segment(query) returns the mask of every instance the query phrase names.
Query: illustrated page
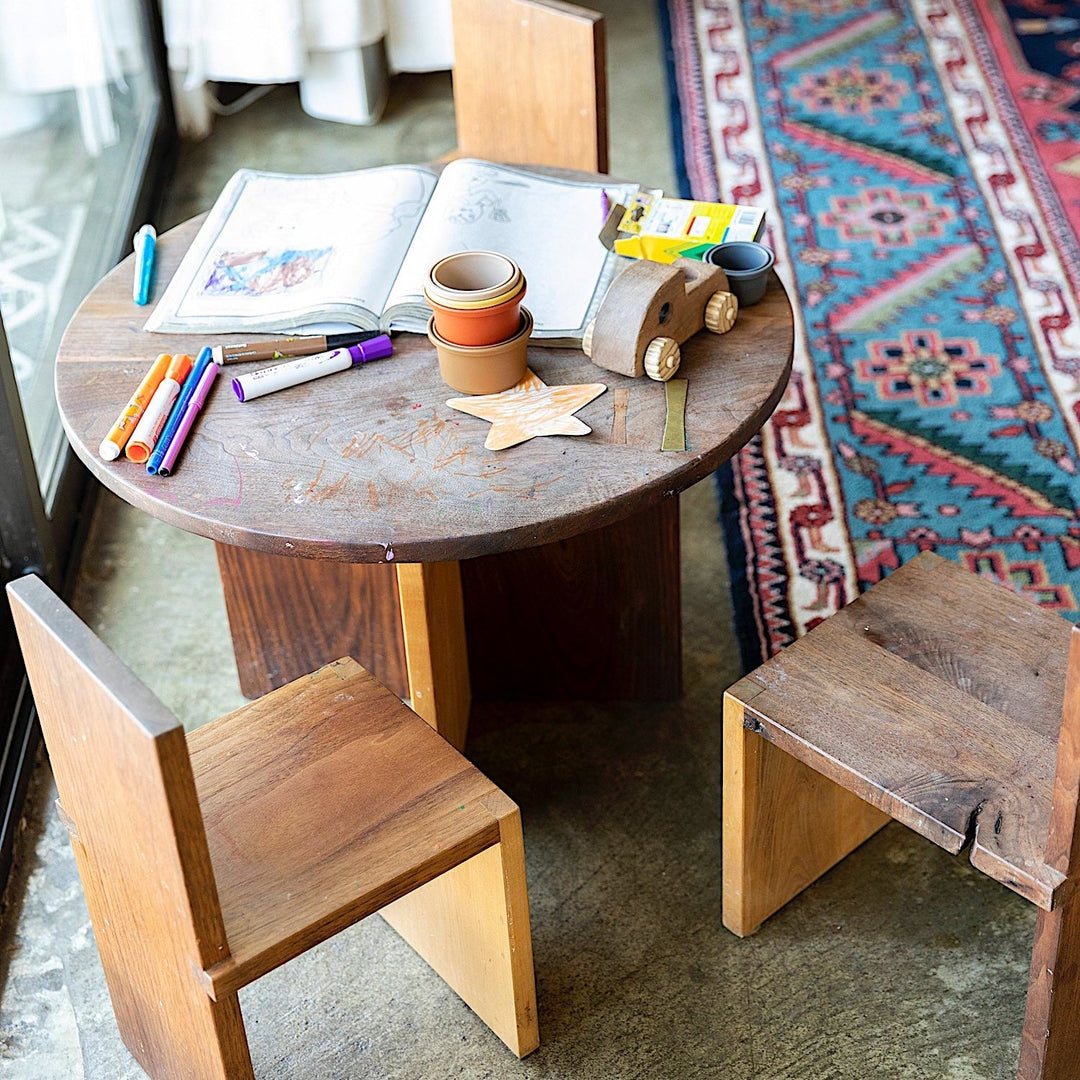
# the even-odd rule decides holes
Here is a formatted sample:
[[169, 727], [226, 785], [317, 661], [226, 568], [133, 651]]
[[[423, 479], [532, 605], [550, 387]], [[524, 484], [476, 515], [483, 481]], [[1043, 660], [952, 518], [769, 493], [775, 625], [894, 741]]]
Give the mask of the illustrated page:
[[423, 285], [431, 266], [440, 258], [465, 249], [492, 250], [508, 256], [520, 265], [528, 283], [524, 303], [534, 316], [537, 335], [575, 334], [583, 328], [599, 284], [606, 284], [608, 267], [615, 259], [597, 237], [607, 216], [607, 202], [631, 199], [638, 186], [550, 178], [491, 163], [462, 159], [445, 166], [386, 305], [390, 314], [422, 301]]
[[397, 166], [320, 176], [274, 174], [240, 170], [227, 184], [146, 326], [148, 330], [191, 331], [287, 330], [294, 326], [339, 318], [375, 326], [438, 177], [429, 170], [412, 166]]

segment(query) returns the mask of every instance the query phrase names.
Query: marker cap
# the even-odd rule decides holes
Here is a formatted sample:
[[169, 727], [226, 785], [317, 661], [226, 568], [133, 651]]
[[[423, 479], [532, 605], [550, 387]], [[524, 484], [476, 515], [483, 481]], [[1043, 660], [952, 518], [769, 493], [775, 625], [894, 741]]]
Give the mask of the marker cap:
[[387, 357], [393, 354], [393, 346], [390, 337], [384, 334], [352, 346], [347, 350], [354, 364]]

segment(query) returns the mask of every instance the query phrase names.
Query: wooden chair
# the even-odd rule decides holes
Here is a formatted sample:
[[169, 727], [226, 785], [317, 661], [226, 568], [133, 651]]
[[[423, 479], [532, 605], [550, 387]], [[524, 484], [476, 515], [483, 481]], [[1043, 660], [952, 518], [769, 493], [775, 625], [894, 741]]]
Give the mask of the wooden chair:
[[453, 87], [458, 146], [455, 156], [468, 156], [519, 164], [544, 165], [595, 172], [608, 172], [608, 147], [605, 44], [603, 15], [560, 0], [451, 0], [455, 56]]
[[723, 920], [731, 931], [743, 937], [892, 818], [956, 854], [969, 845], [971, 864], [1038, 906], [1019, 1069], [1020, 1080], [1075, 1080], [1080, 1057], [1080, 829], [1076, 828], [1080, 762], [1080, 628], [1002, 588], [930, 553], [922, 553], [733, 686], [724, 697]]
[[99, 639], [36, 577], [24, 577], [7, 588], [59, 795], [58, 809], [69, 831], [119, 1029], [129, 1050], [153, 1080], [241, 1080], [254, 1077], [237, 994], [238, 989], [378, 910], [519, 1057], [539, 1045], [521, 825], [515, 804], [352, 659], [339, 660], [189, 733]]

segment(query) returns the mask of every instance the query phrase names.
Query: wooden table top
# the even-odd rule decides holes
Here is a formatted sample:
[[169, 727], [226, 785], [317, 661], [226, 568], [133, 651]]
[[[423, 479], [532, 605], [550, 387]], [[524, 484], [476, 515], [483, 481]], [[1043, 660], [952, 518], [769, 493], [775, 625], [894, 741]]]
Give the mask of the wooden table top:
[[[677, 377], [688, 379], [685, 452], [660, 451], [665, 418], [665, 388], [653, 379], [624, 377], [594, 366], [579, 349], [531, 347], [528, 363], [548, 385], [603, 382], [609, 389], [576, 414], [593, 432], [585, 436], [544, 436], [499, 452], [483, 448], [490, 424], [446, 406], [447, 399], [461, 396], [442, 383], [434, 350], [425, 336], [394, 334], [394, 356], [241, 404], [231, 390], [230, 378], [264, 364], [229, 364], [215, 383], [171, 477], [152, 476], [124, 457], [112, 463], [101, 460], [96, 449], [157, 353], [196, 353], [204, 345], [256, 339], [260, 335], [152, 335], [141, 330], [150, 310], [132, 303], [133, 255], [102, 279], [74, 314], [59, 348], [55, 385], [61, 419], [76, 453], [96, 477], [119, 497], [169, 524], [220, 542], [280, 554], [360, 562], [457, 560], [559, 540], [620, 520], [694, 484], [729, 459], [762, 425], [779, 401], [791, 370], [794, 325], [790, 302], [774, 274], [764, 301], [739, 313], [735, 327], [724, 336], [701, 332], [684, 344]], [[202, 221], [197, 217], [159, 237], [154, 297], [160, 297]], [[628, 390], [624, 442], [614, 421], [615, 390]]]

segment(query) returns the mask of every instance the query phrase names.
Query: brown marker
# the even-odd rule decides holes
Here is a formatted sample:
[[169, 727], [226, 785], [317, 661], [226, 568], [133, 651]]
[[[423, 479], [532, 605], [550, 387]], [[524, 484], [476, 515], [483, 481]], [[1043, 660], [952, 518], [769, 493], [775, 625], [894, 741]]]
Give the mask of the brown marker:
[[251, 343], [239, 343], [212, 347], [212, 360], [219, 365], [253, 361], [263, 361], [311, 355], [340, 348], [348, 348], [379, 336], [384, 331], [372, 330], [326, 335], [280, 338]]

